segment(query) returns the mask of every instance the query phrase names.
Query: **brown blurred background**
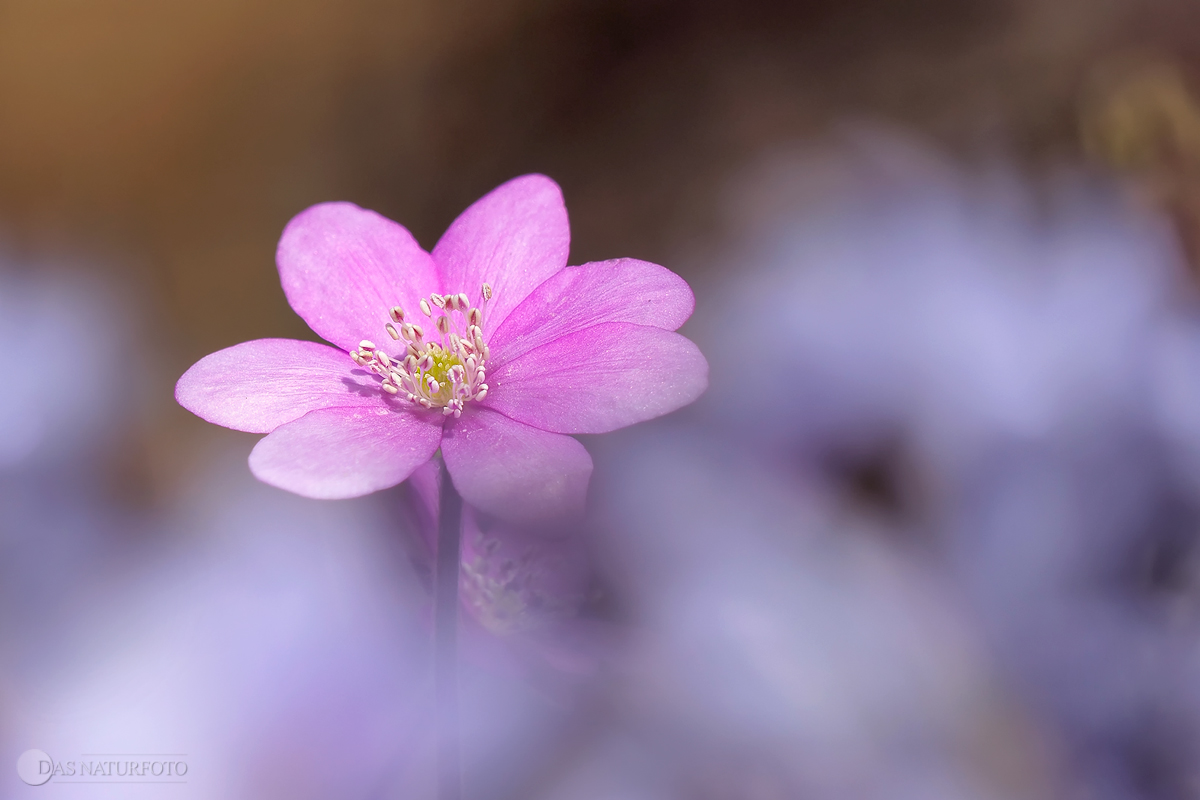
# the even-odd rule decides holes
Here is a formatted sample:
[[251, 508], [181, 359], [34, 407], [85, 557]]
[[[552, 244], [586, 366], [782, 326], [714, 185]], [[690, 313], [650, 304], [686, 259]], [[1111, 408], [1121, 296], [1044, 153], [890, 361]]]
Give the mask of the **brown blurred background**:
[[428, 248], [461, 208], [500, 182], [528, 170], [547, 173], [561, 183], [573, 218], [572, 262], [622, 255], [661, 261], [692, 279], [704, 270], [703, 248], [723, 235], [722, 186], [763, 151], [821, 137], [845, 120], [882, 121], [915, 130], [962, 155], [1002, 152], [1035, 170], [1048, 163], [1089, 158], [1130, 173], [1191, 232], [1194, 164], [1200, 161], [1200, 132], [1190, 86], [1200, 47], [1200, 7], [1183, 0], [992, 0], [725, 2], [717, 0], [408, 0], [276, 0], [179, 3], [156, 0], [7, 0], [0, 3], [0, 242], [15, 264], [92, 263], [145, 302], [159, 357], [151, 373], [157, 401], [118, 462], [119, 485], [134, 498], [151, 499], [172, 474], [182, 440], [209, 430], [172, 404], [172, 381], [198, 356], [239, 341], [266, 336], [312, 336], [284, 302], [272, 260], [278, 235], [288, 218], [314, 202], [346, 198], [405, 223]]

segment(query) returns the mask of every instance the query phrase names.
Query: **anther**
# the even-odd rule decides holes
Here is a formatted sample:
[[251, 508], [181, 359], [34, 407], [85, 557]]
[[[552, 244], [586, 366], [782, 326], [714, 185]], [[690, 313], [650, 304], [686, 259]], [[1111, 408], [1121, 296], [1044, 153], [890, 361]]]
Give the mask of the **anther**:
[[[459, 417], [469, 400], [482, 400], [488, 393], [485, 368], [489, 353], [482, 327], [488, 302], [493, 296], [492, 285], [485, 283], [481, 286], [482, 300], [478, 307], [471, 307], [468, 295], [463, 292], [443, 295], [434, 293], [419, 301], [420, 311], [428, 317], [440, 338], [424, 342], [425, 331], [422, 326], [406, 321], [406, 314], [400, 305], [389, 309], [390, 321], [383, 326], [393, 341], [405, 341], [405, 352], [397, 357], [379, 350], [373, 342], [364, 339], [350, 354], [355, 363], [381, 377], [383, 391], [390, 395], [398, 395], [423, 408], [442, 408], [444, 414]], [[461, 323], [454, 318], [454, 312], [464, 315]], [[434, 314], [435, 308], [445, 313]]]

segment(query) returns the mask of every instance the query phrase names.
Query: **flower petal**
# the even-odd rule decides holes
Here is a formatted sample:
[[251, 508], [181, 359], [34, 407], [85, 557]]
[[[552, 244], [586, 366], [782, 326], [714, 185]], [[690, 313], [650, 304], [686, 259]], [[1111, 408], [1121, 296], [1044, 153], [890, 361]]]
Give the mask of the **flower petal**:
[[257, 443], [249, 458], [250, 469], [259, 480], [303, 496], [320, 499], [339, 499], [359, 496], [393, 486], [405, 480], [414, 470], [433, 456], [441, 440], [441, 418], [430, 413], [415, 413], [387, 409], [345, 408], [326, 408], [313, 411], [280, 427]]
[[684, 336], [657, 328], [624, 323], [606, 323], [572, 333], [540, 347], [488, 373], [489, 392], [484, 404], [514, 419], [556, 433], [603, 433], [664, 414], [695, 401], [707, 387], [708, 364], [698, 348]]
[[591, 458], [581, 444], [570, 437], [546, 432], [514, 421], [496, 412], [476, 406], [448, 426], [442, 442], [442, 452], [454, 486], [468, 503], [486, 512], [511, 521], [527, 522], [575, 514], [582, 511], [592, 467]]
[[282, 286], [293, 309], [322, 337], [348, 351], [365, 338], [378, 342], [386, 337], [383, 329], [391, 307], [399, 305], [411, 314], [417, 313], [420, 297], [438, 291], [437, 271], [431, 256], [424, 251], [404, 227], [376, 213], [346, 202], [316, 204], [293, 218], [284, 231], [276, 253]]
[[605, 322], [623, 322], [675, 330], [687, 320], [694, 308], [694, 297], [689, 286], [682, 278], [661, 266], [634, 259], [617, 259], [565, 268], [542, 283], [511, 314], [490, 339], [491, 363], [497, 366], [564, 335]]
[[384, 402], [377, 380], [353, 364], [346, 353], [323, 344], [285, 339], [264, 339], [241, 343], [209, 355], [194, 364], [177, 382], [175, 396], [180, 405], [205, 420], [232, 429], [265, 434], [315, 409], [339, 406], [383, 407]]
[[538, 286], [566, 265], [570, 238], [568, 219], [559, 186], [547, 177], [535, 174], [519, 177], [502, 185], [471, 205], [450, 226], [432, 251], [446, 292], [465, 292], [474, 304], [479, 301], [482, 283], [490, 283], [494, 293], [484, 320], [485, 338]]

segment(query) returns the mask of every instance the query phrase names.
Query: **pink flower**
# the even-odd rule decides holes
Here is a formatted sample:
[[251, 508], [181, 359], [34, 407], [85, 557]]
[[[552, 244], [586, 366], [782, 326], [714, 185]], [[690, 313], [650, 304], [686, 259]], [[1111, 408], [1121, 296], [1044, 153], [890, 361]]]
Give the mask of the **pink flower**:
[[397, 485], [440, 449], [455, 488], [474, 507], [510, 519], [532, 519], [577, 511], [582, 506], [592, 465], [588, 452], [570, 434], [606, 432], [670, 412], [695, 400], [707, 386], [707, 362], [692, 342], [673, 332], [690, 316], [695, 302], [685, 281], [662, 267], [630, 258], [566, 267], [570, 231], [559, 187], [545, 176], [527, 175], [500, 186], [467, 209], [427, 254], [402, 225], [348, 203], [324, 203], [301, 212], [284, 230], [276, 256], [288, 303], [318, 334], [336, 346], [276, 338], [246, 342], [204, 357], [183, 375], [175, 388], [178, 402], [205, 420], [239, 430], [267, 434], [250, 453], [250, 469], [263, 482], [312, 498], [350, 498]]

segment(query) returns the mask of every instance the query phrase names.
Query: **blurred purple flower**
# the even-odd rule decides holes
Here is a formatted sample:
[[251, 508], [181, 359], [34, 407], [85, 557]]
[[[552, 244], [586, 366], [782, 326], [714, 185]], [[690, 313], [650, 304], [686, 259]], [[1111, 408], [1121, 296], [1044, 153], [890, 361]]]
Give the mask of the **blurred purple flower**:
[[[471, 660], [488, 666], [489, 671], [536, 678], [541, 688], [571, 687], [578, 679], [593, 675], [612, 650], [617, 633], [613, 626], [582, 614], [595, 578], [584, 536], [579, 535], [577, 521], [559, 519], [541, 523], [512, 523], [464, 505], [460, 570], [460, 600], [465, 624], [463, 646]], [[409, 522], [409, 557], [428, 590], [432, 589], [436, 551], [441, 472], [436, 462], [427, 462], [412, 473], [404, 509]]]
[[[276, 257], [288, 303], [316, 332], [337, 347], [279, 338], [247, 342], [204, 357], [181, 378], [175, 392], [180, 404], [212, 423], [266, 435], [251, 452], [250, 469], [263, 482], [313, 498], [351, 498], [396, 485], [441, 450], [456, 489], [476, 508], [510, 519], [531, 519], [573, 512], [582, 506], [593, 463], [585, 449], [567, 434], [606, 432], [670, 412], [695, 400], [707, 386], [707, 362], [693, 343], [673, 332], [690, 316], [695, 301], [685, 281], [660, 266], [627, 258], [566, 268], [570, 228], [558, 185], [542, 175], [526, 175], [504, 184], [468, 208], [427, 254], [403, 226], [348, 203], [324, 203], [302, 212], [285, 228]], [[389, 336], [378, 346], [363, 337], [382, 328]]]

